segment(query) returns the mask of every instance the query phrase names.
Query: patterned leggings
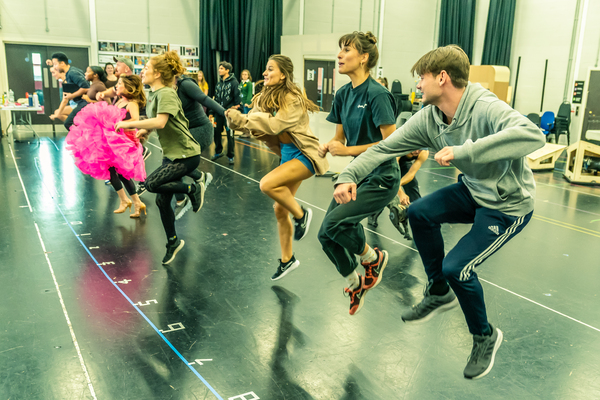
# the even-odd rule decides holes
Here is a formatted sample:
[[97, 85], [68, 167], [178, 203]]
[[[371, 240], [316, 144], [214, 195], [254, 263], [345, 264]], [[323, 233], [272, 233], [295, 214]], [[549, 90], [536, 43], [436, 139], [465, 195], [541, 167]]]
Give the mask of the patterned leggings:
[[156, 193], [156, 203], [159, 209], [163, 225], [168, 239], [171, 240], [176, 236], [175, 223], [175, 217], [171, 202], [172, 198], [175, 193], [179, 193], [186, 194], [193, 190], [192, 186], [184, 183], [180, 180], [185, 176], [191, 174], [195, 171], [200, 162], [200, 154], [186, 159], [177, 159], [172, 161], [164, 157], [162, 165], [148, 176], [145, 183], [147, 190], [152, 193]]

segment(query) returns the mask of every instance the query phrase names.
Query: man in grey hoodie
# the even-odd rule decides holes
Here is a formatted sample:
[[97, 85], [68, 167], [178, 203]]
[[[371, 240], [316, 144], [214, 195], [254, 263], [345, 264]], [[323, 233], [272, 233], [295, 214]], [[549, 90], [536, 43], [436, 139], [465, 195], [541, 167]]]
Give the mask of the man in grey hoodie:
[[[488, 323], [482, 288], [474, 269], [524, 228], [533, 214], [535, 191], [533, 175], [524, 157], [545, 145], [545, 140], [540, 130], [527, 119], [480, 85], [468, 82], [470, 64], [467, 56], [459, 46], [452, 45], [429, 51], [410, 70], [421, 78], [417, 86], [423, 93], [423, 101], [426, 106], [390, 136], [355, 159], [339, 176], [334, 194], [336, 201], [342, 204], [356, 199], [357, 184], [377, 166], [390, 159], [424, 147], [436, 152], [435, 159], [442, 166], [453, 165], [461, 171], [458, 182], [417, 200], [407, 210], [414, 238], [428, 277], [428, 282], [422, 302], [405, 312], [401, 318], [406, 322], [425, 321], [440, 312], [460, 304], [473, 340], [472, 352], [464, 372], [465, 378], [474, 379], [485, 376], [493, 366], [495, 355], [502, 342], [502, 332]], [[444, 252], [444, 243], [440, 228], [442, 223], [470, 223], [473, 227], [446, 256]]]

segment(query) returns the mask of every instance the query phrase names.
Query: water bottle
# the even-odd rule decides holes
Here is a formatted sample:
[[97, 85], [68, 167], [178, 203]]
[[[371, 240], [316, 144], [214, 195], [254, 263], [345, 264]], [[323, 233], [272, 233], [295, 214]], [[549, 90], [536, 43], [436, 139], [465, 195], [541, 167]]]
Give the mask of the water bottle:
[[14, 93], [12, 89], [9, 90], [9, 95], [8, 99], [9, 103], [14, 103], [15, 99], [14, 98]]
[[39, 98], [37, 92], [34, 92], [33, 96], [33, 107], [39, 107]]

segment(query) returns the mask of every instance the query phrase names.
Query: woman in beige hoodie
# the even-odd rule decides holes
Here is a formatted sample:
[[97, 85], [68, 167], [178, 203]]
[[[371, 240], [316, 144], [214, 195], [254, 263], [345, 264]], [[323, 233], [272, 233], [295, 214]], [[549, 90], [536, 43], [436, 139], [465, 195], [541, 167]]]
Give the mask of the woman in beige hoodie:
[[[308, 232], [313, 210], [301, 206], [294, 197], [302, 181], [315, 174], [321, 175], [328, 171], [328, 161], [318, 155], [319, 141], [310, 130], [308, 112], [318, 111], [319, 107], [309, 100], [301, 89], [293, 81], [293, 65], [291, 59], [282, 55], [274, 55], [270, 57], [263, 75], [264, 79], [264, 89], [253, 98], [251, 112], [245, 116], [233, 108], [225, 112], [230, 129], [251, 133], [254, 138], [264, 141], [281, 159], [281, 164], [262, 179], [260, 183], [261, 190], [275, 201], [275, 213], [277, 220], [282, 256], [277, 270], [271, 279], [276, 281], [300, 265], [292, 251], [292, 240], [302, 240]], [[294, 219], [294, 227], [289, 217], [290, 212]]]

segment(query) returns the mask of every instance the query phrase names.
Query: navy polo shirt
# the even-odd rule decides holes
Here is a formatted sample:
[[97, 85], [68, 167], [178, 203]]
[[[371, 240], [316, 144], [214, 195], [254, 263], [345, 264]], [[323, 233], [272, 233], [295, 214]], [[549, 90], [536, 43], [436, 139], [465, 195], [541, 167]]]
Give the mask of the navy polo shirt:
[[365, 82], [354, 88], [351, 83], [345, 85], [336, 92], [332, 109], [326, 120], [336, 124], [342, 124], [346, 138], [346, 146], [353, 146], [369, 144], [383, 140], [379, 126], [395, 124], [395, 112], [396, 106], [393, 96], [386, 88], [369, 76]]

